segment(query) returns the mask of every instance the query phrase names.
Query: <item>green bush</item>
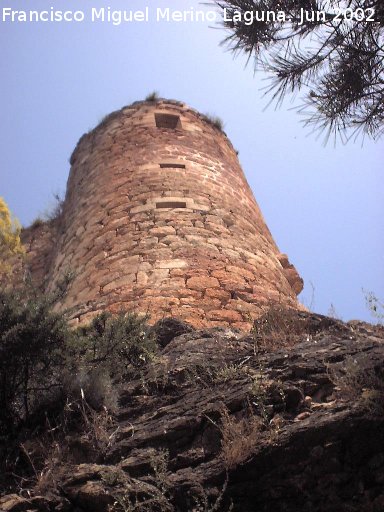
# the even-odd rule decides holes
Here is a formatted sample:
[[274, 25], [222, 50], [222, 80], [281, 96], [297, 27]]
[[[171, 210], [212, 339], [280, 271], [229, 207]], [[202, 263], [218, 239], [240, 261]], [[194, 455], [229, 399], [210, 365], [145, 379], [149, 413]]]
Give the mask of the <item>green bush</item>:
[[52, 312], [50, 302], [44, 299], [35, 297], [23, 297], [21, 293], [0, 292], [0, 428], [15, 426], [22, 421], [28, 418], [37, 406], [50, 395], [54, 393], [60, 388], [61, 372], [66, 360], [65, 350], [70, 336], [70, 332], [62, 315]]
[[146, 318], [131, 314], [120, 313], [115, 315], [106, 312], [96, 317], [90, 325], [74, 331], [69, 329], [64, 315], [52, 311], [52, 300], [47, 297], [34, 296], [29, 290], [24, 290], [24, 296], [20, 293], [0, 292], [0, 432], [15, 428], [36, 413], [47, 411], [53, 403], [58, 406], [65, 403], [66, 399], [85, 399], [92, 408], [99, 409], [105, 406], [112, 411], [116, 402], [115, 383], [122, 380], [132, 368], [137, 368], [145, 364], [156, 350], [156, 342], [146, 323]]
[[[86, 439], [90, 448], [85, 456], [91, 458], [104, 452], [113, 440], [115, 429], [113, 415], [117, 402], [119, 383], [128, 378], [151, 358], [157, 347], [154, 336], [146, 325], [146, 319], [133, 314], [101, 314], [88, 326], [74, 330], [70, 329], [63, 314], [53, 312], [54, 296], [39, 296], [31, 288], [26, 286], [21, 293], [0, 291], [0, 488], [17, 488], [15, 477], [26, 482], [37, 477], [38, 486], [45, 482], [51, 485], [54, 472], [60, 461], [71, 461], [76, 455], [66, 439]], [[23, 443], [26, 438], [32, 441], [32, 449], [26, 449]]]
[[116, 409], [118, 384], [128, 378], [133, 370], [135, 371], [151, 359], [157, 349], [157, 345], [155, 336], [148, 326], [146, 317], [141, 317], [135, 314], [122, 312], [116, 315], [104, 312], [94, 318], [90, 325], [78, 328], [70, 339], [67, 349], [66, 367], [63, 376], [64, 387], [69, 400], [85, 400], [93, 409], [98, 410], [104, 408], [112, 412]]
[[132, 313], [119, 312], [116, 316], [106, 311], [94, 318], [89, 327], [81, 328], [78, 332], [77, 346], [76, 351], [80, 357], [82, 364], [90, 369], [101, 368], [108, 372], [112, 379], [121, 379], [133, 367], [137, 368], [142, 366], [150, 360], [157, 348], [156, 341], [147, 324], [147, 317], [140, 316]]

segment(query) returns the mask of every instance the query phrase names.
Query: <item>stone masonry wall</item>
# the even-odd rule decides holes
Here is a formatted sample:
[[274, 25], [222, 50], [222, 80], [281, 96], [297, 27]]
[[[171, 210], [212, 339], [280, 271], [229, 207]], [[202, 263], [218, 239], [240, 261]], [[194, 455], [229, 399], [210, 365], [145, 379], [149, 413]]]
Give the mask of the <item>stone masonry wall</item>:
[[248, 327], [251, 318], [259, 315], [270, 302], [277, 302], [293, 308], [300, 307], [295, 296], [302, 290], [302, 281], [286, 256], [280, 253], [265, 223], [241, 168], [235, 151], [224, 133], [205, 117], [183, 104], [173, 101], [160, 100], [153, 102], [138, 102], [110, 115], [95, 129], [81, 138], [71, 158], [71, 167], [61, 224], [49, 272], [49, 290], [53, 289], [58, 279], [68, 270], [76, 274], [62, 307], [68, 308], [73, 322], [86, 322], [97, 313], [105, 309], [116, 311], [123, 309], [150, 314], [152, 321], [171, 315], [186, 320], [197, 326], [232, 325], [244, 329]]
[[29, 273], [33, 283], [36, 288], [43, 290], [48, 286], [49, 269], [51, 265], [52, 261], [55, 244], [57, 243], [57, 222], [53, 221], [41, 221], [34, 224], [28, 228], [22, 230], [21, 236], [21, 240], [26, 250], [25, 268]]
[[0, 287], [4, 289], [11, 290], [22, 289], [26, 284], [32, 284], [35, 289], [40, 291], [44, 291], [48, 283], [49, 271], [52, 259], [57, 232], [55, 222], [39, 221], [33, 223], [30, 227], [22, 229], [20, 238], [26, 254], [10, 256], [6, 262], [9, 266], [11, 271], [4, 274], [0, 273]]

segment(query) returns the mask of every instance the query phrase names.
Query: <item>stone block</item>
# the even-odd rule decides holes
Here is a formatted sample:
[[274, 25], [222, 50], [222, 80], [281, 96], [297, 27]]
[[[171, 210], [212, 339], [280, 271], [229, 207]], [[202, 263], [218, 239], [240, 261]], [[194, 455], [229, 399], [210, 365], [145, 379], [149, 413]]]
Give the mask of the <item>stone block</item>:
[[242, 316], [239, 312], [231, 310], [223, 309], [219, 309], [217, 310], [212, 310], [207, 312], [207, 318], [211, 320], [223, 321], [227, 321], [231, 323], [234, 322], [240, 322], [244, 321]]
[[146, 286], [148, 282], [149, 278], [147, 273], [142, 271], [139, 271], [137, 274], [136, 278], [137, 286], [142, 287]]
[[230, 274], [237, 276], [236, 275], [246, 278], [250, 281], [254, 281], [255, 277], [253, 273], [245, 269], [238, 266], [228, 265], [227, 264], [226, 269]]
[[173, 279], [169, 279], [162, 284], [161, 288], [161, 292], [163, 295], [165, 290], [173, 290], [173, 295], [178, 295], [179, 293], [182, 294], [185, 287], [185, 279], [181, 278], [171, 278]]
[[195, 290], [204, 290], [208, 288], [218, 288], [220, 285], [219, 281], [214, 277], [204, 276], [200, 277], [192, 277], [187, 280], [186, 284], [187, 288], [189, 288]]
[[175, 235], [176, 233], [176, 229], [172, 226], [166, 225], [168, 226], [155, 227], [149, 230], [150, 234], [154, 236], [161, 237], [159, 236]]
[[147, 203], [147, 204], [135, 206], [136, 207], [131, 208], [130, 213], [133, 214], [145, 212], [155, 208], [155, 204], [153, 203]]
[[215, 298], [209, 297], [205, 297], [198, 300], [197, 305], [201, 308], [207, 311], [207, 310], [211, 310], [216, 308], [220, 308], [222, 304], [220, 300]]
[[169, 269], [155, 269], [150, 272], [149, 271], [148, 281], [148, 285], [156, 287], [156, 286], [160, 286], [164, 281], [168, 279], [169, 275]]
[[187, 261], [180, 259], [175, 259], [171, 260], [165, 260], [156, 262], [156, 266], [157, 268], [178, 269], [187, 267], [188, 265]]
[[185, 270], [176, 268], [177, 269], [172, 269], [170, 270], [170, 274], [171, 278], [176, 277], [183, 277], [185, 280], [186, 276]]
[[231, 298], [231, 294], [227, 291], [222, 289], [216, 288], [210, 288], [205, 290], [205, 296], [211, 298], [218, 299], [223, 302], [227, 302]]
[[103, 292], [104, 294], [117, 288], [119, 288], [125, 286], [134, 284], [136, 277], [136, 276], [133, 272], [132, 274], [128, 274], [120, 277], [112, 281], [108, 284], [103, 287]]

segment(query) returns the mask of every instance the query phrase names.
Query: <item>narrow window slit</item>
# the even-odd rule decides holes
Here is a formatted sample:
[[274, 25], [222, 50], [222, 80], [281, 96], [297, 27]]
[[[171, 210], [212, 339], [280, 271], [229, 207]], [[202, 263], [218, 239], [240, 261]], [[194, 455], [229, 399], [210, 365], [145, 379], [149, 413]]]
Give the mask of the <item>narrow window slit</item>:
[[162, 202], [156, 203], [156, 208], [186, 208], [186, 202], [168, 201], [170, 202]]
[[161, 128], [167, 128], [172, 129], [181, 128], [181, 125], [180, 118], [178, 115], [158, 113], [155, 113], [155, 119], [156, 127]]
[[185, 164], [173, 163], [160, 163], [160, 168], [178, 168], [185, 169]]

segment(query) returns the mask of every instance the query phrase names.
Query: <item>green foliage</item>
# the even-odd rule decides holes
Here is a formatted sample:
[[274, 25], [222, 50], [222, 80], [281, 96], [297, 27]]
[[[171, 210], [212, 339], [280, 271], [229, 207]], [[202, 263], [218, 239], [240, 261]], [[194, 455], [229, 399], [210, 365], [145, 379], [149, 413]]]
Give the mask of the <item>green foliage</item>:
[[[93, 457], [103, 455], [110, 446], [117, 432], [112, 415], [116, 408], [119, 384], [133, 372], [137, 372], [152, 356], [157, 346], [143, 317], [122, 313], [115, 315], [104, 313], [96, 317], [89, 326], [73, 330], [69, 328], [64, 315], [53, 311], [53, 296], [40, 296], [32, 288], [25, 288], [17, 293], [0, 291], [0, 487], [10, 486], [14, 488], [16, 474], [24, 482], [36, 480], [36, 492], [56, 489], [56, 479], [62, 463], [71, 462], [78, 456], [94, 461]], [[29, 449], [23, 442], [28, 431], [32, 443]], [[76, 446], [82, 446], [80, 453]]]
[[94, 318], [89, 327], [79, 328], [77, 341], [80, 345], [80, 351], [83, 365], [91, 369], [103, 367], [114, 380], [123, 377], [131, 367], [142, 367], [149, 360], [156, 349], [156, 342], [147, 325], [147, 318], [130, 313], [120, 312], [116, 316], [108, 312], [104, 312]]
[[133, 371], [141, 367], [151, 359], [157, 348], [155, 339], [146, 322], [148, 318], [129, 313], [121, 312], [116, 315], [107, 312], [103, 312], [94, 318], [89, 326], [81, 327], [74, 332], [67, 349], [68, 356], [65, 381], [68, 394], [75, 399], [84, 398], [94, 409], [99, 410], [104, 407], [111, 411], [115, 410], [117, 402], [116, 384], [120, 382]]
[[115, 383], [119, 381], [133, 369], [143, 365], [149, 360], [156, 349], [155, 337], [151, 335], [145, 318], [132, 314], [119, 313], [115, 316], [109, 313], [103, 313], [95, 318], [90, 326], [81, 328], [76, 331], [70, 330], [63, 315], [52, 311], [52, 300], [48, 297], [35, 296], [29, 289], [19, 293], [0, 292], [0, 409], [2, 413], [0, 423], [0, 430], [16, 427], [28, 419], [39, 409], [53, 401], [64, 404], [66, 398], [86, 400], [92, 408], [99, 409], [106, 406], [112, 411], [116, 402]]
[[24, 298], [21, 294], [0, 292], [0, 408], [2, 415], [0, 422], [0, 427], [13, 426], [26, 419], [37, 406], [60, 388], [61, 371], [65, 363], [65, 355], [64, 351], [70, 334], [67, 326], [62, 316], [51, 311], [49, 301], [32, 297]]
[[51, 295], [48, 299], [52, 306], [53, 305], [64, 298], [67, 292], [76, 276], [76, 272], [70, 269], [65, 269], [62, 273], [60, 277], [55, 284], [53, 293]]
[[[383, 98], [384, 90], [384, 48], [382, 43], [384, 31], [384, 12], [382, 0], [352, 0], [348, 2], [323, 2], [315, 0], [216, 0], [216, 4], [227, 13], [222, 23], [229, 34], [222, 43], [228, 45], [235, 55], [244, 52], [257, 69], [264, 69], [271, 76], [271, 83], [267, 91], [279, 105], [287, 93], [304, 91], [304, 100], [298, 111], [306, 116], [306, 124], [317, 129], [325, 130], [327, 134], [339, 135], [344, 139], [350, 129], [351, 135], [360, 131], [376, 139], [383, 134], [384, 120]], [[284, 19], [267, 18], [267, 12], [284, 12]], [[251, 14], [254, 21], [247, 21]], [[302, 17], [303, 12], [310, 15]]]

